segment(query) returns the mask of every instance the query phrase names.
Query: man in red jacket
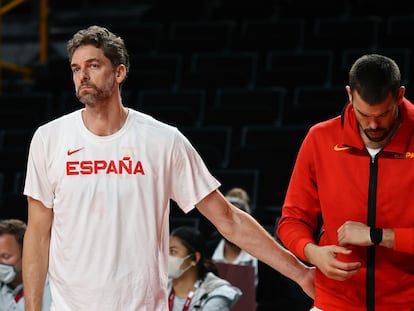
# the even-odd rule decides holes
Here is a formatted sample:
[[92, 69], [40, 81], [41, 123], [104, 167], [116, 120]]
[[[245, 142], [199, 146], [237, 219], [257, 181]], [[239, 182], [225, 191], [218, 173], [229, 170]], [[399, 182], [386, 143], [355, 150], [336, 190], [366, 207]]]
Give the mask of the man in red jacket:
[[[277, 233], [284, 245], [304, 261], [316, 266], [314, 310], [333, 311], [414, 311], [414, 197], [411, 192], [414, 188], [414, 106], [404, 97], [405, 87], [401, 85], [401, 73], [395, 61], [382, 55], [371, 54], [360, 57], [352, 66], [349, 73], [349, 84], [346, 88], [349, 100], [341, 116], [322, 122], [311, 127], [300, 148], [287, 192]], [[313, 238], [317, 229], [321, 227], [318, 241]]]

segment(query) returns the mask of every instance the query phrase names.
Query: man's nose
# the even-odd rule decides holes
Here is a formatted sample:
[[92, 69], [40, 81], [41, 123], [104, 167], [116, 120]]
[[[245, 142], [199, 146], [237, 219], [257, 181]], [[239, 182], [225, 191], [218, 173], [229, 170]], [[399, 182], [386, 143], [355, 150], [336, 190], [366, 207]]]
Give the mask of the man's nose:
[[369, 128], [374, 129], [374, 130], [378, 128], [377, 127], [379, 126], [379, 123], [376, 117], [371, 117], [369, 123]]
[[80, 80], [83, 81], [88, 80], [89, 78], [89, 74], [86, 69], [81, 69], [80, 72]]

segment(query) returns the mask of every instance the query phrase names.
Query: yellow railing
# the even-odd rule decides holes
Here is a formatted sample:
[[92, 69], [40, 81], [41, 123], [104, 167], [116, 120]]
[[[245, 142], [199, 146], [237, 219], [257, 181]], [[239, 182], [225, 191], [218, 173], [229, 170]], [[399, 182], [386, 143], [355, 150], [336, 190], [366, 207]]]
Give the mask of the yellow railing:
[[[48, 0], [40, 0], [39, 25], [39, 49], [40, 47], [39, 59], [40, 63], [45, 63], [47, 59], [48, 33], [47, 29], [48, 25], [47, 24]], [[0, 95], [2, 92], [2, 71], [7, 70], [15, 72], [21, 74], [24, 79], [31, 79], [32, 75], [32, 71], [30, 67], [9, 63], [5, 62], [0, 59]], [[2, 53], [2, 16], [19, 5], [25, 2], [27, 0], [13, 0], [3, 6], [2, 4], [2, 0], [0, 0], [0, 57]]]
[[[14, 0], [9, 3], [3, 6], [0, 6], [0, 15], [3, 15], [15, 7], [21, 4], [22, 3], [26, 1], [24, 0]], [[0, 1], [0, 4], [2, 4], [2, 1]]]

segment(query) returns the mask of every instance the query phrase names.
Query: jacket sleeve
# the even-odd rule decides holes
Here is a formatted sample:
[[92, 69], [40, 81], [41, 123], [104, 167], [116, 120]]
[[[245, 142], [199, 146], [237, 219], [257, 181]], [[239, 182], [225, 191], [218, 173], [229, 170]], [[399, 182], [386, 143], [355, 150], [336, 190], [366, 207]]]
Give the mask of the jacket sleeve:
[[203, 307], [203, 310], [216, 311], [229, 311], [230, 309], [230, 304], [228, 298], [227, 298], [223, 296], [214, 296], [206, 300], [206, 301]]
[[285, 247], [291, 251], [302, 260], [306, 261], [304, 254], [304, 248], [307, 243], [311, 242], [315, 243], [314, 234], [318, 226], [318, 217], [320, 210], [318, 191], [315, 180], [312, 145], [312, 136], [309, 132], [301, 146], [298, 153], [289, 184], [282, 210], [282, 214], [278, 224], [276, 234]]
[[396, 251], [414, 254], [414, 228], [394, 228], [394, 250]]

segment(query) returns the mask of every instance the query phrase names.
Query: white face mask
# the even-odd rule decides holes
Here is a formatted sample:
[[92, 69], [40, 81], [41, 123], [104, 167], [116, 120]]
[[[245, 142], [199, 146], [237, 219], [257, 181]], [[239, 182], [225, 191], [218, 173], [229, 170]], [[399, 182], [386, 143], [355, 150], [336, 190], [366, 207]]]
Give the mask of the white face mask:
[[16, 277], [17, 272], [16, 271], [15, 267], [12, 265], [4, 264], [0, 264], [0, 282], [7, 284], [11, 283]]
[[185, 269], [181, 269], [181, 266], [184, 261], [192, 255], [190, 254], [183, 258], [169, 255], [168, 268], [168, 277], [174, 279], [178, 278], [186, 271], [191, 268], [191, 264], [187, 267]]

